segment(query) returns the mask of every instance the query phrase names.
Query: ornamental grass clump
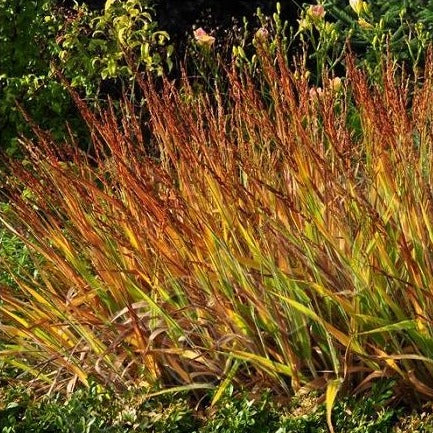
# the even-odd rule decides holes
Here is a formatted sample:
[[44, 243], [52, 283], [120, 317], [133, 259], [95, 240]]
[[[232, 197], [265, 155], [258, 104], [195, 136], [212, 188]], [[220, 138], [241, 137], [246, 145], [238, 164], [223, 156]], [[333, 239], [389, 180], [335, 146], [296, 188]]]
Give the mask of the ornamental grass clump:
[[274, 59], [259, 48], [261, 70], [253, 79], [235, 67], [227, 69], [228, 93], [200, 91], [185, 78], [178, 86], [166, 80], [158, 86], [150, 79], [137, 78], [147, 101], [151, 140], [145, 139], [133, 106], [124, 101], [120, 120], [112, 109], [94, 114], [73, 92], [73, 96], [92, 134], [93, 156], [83, 154], [73, 142], [57, 146], [47, 134], [35, 128], [39, 140], [25, 142], [26, 162], [10, 161], [8, 185], [9, 212], [2, 214], [1, 222], [31, 248], [37, 273], [17, 276], [14, 288], [1, 287], [0, 359], [34, 376], [34, 383], [56, 388], [87, 384], [90, 377], [122, 387], [140, 381], [193, 388], [218, 386], [216, 400], [232, 380], [248, 385], [265, 384], [282, 392], [306, 388], [327, 389], [327, 402], [332, 402], [341, 385], [353, 390], [365, 389], [378, 377], [395, 376], [403, 389], [411, 389], [425, 397], [433, 398], [432, 259], [433, 228], [432, 167], [433, 63], [431, 54], [421, 82], [408, 83], [403, 72], [388, 62], [383, 65], [382, 86], [369, 85], [365, 74], [347, 57], [347, 78], [323, 77], [323, 87], [312, 92], [303, 67], [289, 68], [281, 55]]

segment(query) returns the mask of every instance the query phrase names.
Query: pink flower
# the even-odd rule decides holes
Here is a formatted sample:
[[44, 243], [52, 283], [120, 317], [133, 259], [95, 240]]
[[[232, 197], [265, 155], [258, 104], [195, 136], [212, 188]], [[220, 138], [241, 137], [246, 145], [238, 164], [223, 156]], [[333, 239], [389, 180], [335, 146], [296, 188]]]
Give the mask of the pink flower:
[[215, 38], [212, 36], [208, 35], [206, 31], [202, 28], [201, 27], [195, 30], [194, 31], [194, 37], [196, 41], [199, 46], [204, 46], [210, 48], [212, 47], [215, 42]]
[[194, 31], [194, 35], [196, 39], [207, 35], [207, 32], [201, 27], [195, 30]]
[[317, 87], [313, 86], [315, 87], [310, 88], [309, 93], [310, 99], [317, 101], [322, 95], [323, 93], [323, 91], [321, 87]]
[[319, 4], [315, 5], [311, 5], [308, 9], [307, 14], [313, 19], [319, 20], [324, 18], [326, 12], [323, 5]]

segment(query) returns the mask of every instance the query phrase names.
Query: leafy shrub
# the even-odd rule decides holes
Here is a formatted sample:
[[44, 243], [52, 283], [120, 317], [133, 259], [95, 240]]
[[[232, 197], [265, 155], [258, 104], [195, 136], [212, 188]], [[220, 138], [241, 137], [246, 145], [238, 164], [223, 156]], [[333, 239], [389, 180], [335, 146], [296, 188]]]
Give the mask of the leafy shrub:
[[23, 1], [15, 2], [0, 1], [0, 39], [2, 43], [2, 58], [0, 62], [0, 106], [2, 142], [0, 146], [13, 154], [17, 149], [17, 136], [31, 132], [15, 104], [19, 102], [40, 127], [50, 131], [59, 142], [66, 134], [65, 121], [69, 122], [76, 136], [83, 142], [88, 139], [86, 131], [64, 87], [56, 78], [56, 69], [60, 70], [68, 81], [90, 102], [97, 103], [107, 97], [99, 94], [102, 85], [106, 87], [105, 93], [117, 94], [122, 86], [127, 89], [133, 74], [124, 56], [125, 50], [139, 70], [161, 74], [164, 65], [170, 66], [172, 47], [167, 44], [168, 34], [157, 29], [152, 10], [146, 0], [106, 1], [104, 11], [88, 9], [85, 3], [70, 9], [59, 7], [54, 0], [43, 0]]
[[8, 148], [10, 152], [15, 152], [17, 144], [16, 140], [18, 135], [30, 131], [15, 104], [15, 100], [25, 104], [26, 108], [43, 128], [55, 130], [63, 129], [64, 119], [60, 114], [68, 112], [70, 105], [67, 95], [52, 77], [48, 66], [53, 52], [55, 37], [61, 25], [59, 19], [53, 15], [54, 0], [19, 0], [12, 2], [1, 0], [0, 5], [0, 41], [2, 48], [2, 55], [0, 59], [0, 133], [2, 138], [0, 145], [3, 149]]
[[253, 398], [246, 393], [235, 396], [232, 386], [227, 389], [224, 395], [212, 411], [207, 423], [200, 429], [200, 433], [227, 433], [232, 432], [257, 433], [277, 431], [279, 422], [279, 416], [268, 395], [265, 391], [258, 399]]
[[67, 78], [71, 78], [71, 86], [86, 89], [87, 96], [94, 95], [101, 83], [101, 79], [125, 79], [129, 81], [134, 74], [124, 57], [125, 51], [134, 61], [134, 67], [140, 70], [154, 71], [159, 75], [163, 72], [164, 61], [170, 62], [172, 48], [166, 44], [169, 38], [168, 33], [157, 30], [157, 24], [153, 19], [153, 11], [146, 0], [129, 0], [125, 2], [117, 0], [107, 0], [103, 11], [90, 11], [85, 4], [76, 7], [74, 11], [75, 17], [65, 24], [58, 37], [59, 51], [58, 56], [61, 61], [61, 69]]
[[395, 427], [393, 431], [396, 433], [433, 433], [433, 414], [427, 410], [422, 411], [414, 412], [406, 416], [401, 418], [399, 422]]
[[[119, 433], [128, 431], [162, 433], [246, 433], [250, 432], [269, 433], [287, 433], [328, 432], [324, 407], [313, 394], [299, 396], [284, 404], [277, 404], [268, 391], [261, 390], [262, 394], [254, 396], [244, 391], [236, 392], [228, 388], [217, 404], [211, 407], [201, 404], [200, 410], [191, 409], [191, 402], [187, 395], [176, 393], [155, 397], [148, 397], [149, 388], [135, 388], [120, 394], [93, 384], [89, 390], [77, 390], [67, 398], [60, 395], [54, 395], [35, 401], [33, 396], [21, 388], [9, 389], [0, 396], [0, 431], [9, 433], [34, 432], [86, 432], [90, 433], [105, 432]], [[393, 431], [401, 411], [385, 405], [390, 395], [380, 393], [387, 384], [378, 383], [369, 394], [362, 398], [343, 399], [335, 408], [334, 415], [336, 431], [343, 433], [384, 433]], [[428, 417], [425, 413], [414, 413], [411, 418], [411, 424], [428, 427]], [[405, 424], [403, 416], [399, 425]]]
[[[393, 431], [393, 427], [397, 422], [399, 416], [403, 414], [403, 406], [396, 410], [390, 402], [394, 396], [392, 390], [392, 381], [378, 381], [369, 393], [361, 398], [344, 398], [339, 400], [333, 410], [332, 418], [335, 431], [341, 433], [385, 433]], [[297, 399], [292, 403], [290, 411], [281, 417], [278, 433], [286, 433], [307, 432], [326, 433], [330, 431], [326, 422], [326, 413], [324, 405], [318, 405], [313, 396], [307, 395]]]
[[342, 67], [342, 54], [344, 54], [346, 42], [349, 42], [353, 50], [359, 55], [360, 61], [368, 70], [371, 78], [380, 77], [380, 69], [382, 61], [389, 49], [394, 61], [406, 63], [411, 71], [417, 73], [418, 68], [423, 66], [425, 50], [432, 41], [433, 21], [433, 3], [429, 1], [411, 1], [385, 0], [371, 2], [359, 0], [326, 0], [318, 3], [324, 7], [324, 16], [318, 16], [316, 12], [318, 7], [310, 5], [306, 6], [299, 22], [298, 34], [302, 42], [307, 42], [311, 61], [317, 82], [321, 80], [321, 74], [324, 68], [334, 69]]
[[152, 431], [159, 432], [182, 433], [192, 432], [197, 423], [192, 417], [192, 412], [186, 401], [178, 396], [168, 399], [145, 399], [147, 389], [125, 391], [122, 395], [114, 393], [111, 389], [92, 384], [88, 390], [76, 390], [67, 399], [61, 394], [46, 397], [36, 401], [24, 388], [9, 389], [0, 401], [0, 429], [1, 433], [48, 432], [77, 433], [85, 432], [90, 433], [104, 432], [121, 433], [128, 431], [145, 432]]

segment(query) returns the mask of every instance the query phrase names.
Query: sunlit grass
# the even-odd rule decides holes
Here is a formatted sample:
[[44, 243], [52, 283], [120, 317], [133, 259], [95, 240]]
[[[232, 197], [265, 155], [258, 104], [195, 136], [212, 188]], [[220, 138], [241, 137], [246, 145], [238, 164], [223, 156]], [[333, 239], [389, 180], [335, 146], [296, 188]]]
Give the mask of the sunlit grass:
[[384, 64], [382, 86], [369, 86], [363, 72], [348, 58], [348, 74], [339, 90], [327, 76], [321, 91], [312, 91], [302, 70], [289, 68], [281, 58], [271, 59], [262, 51], [260, 76], [253, 79], [234, 68], [227, 71], [228, 92], [202, 93], [185, 82], [181, 87], [165, 81], [158, 92], [151, 81], [139, 79], [149, 109], [151, 134], [159, 157], [150, 157], [133, 107], [125, 102], [123, 118], [117, 120], [112, 111], [93, 114], [73, 95], [92, 132], [95, 157], [91, 161], [72, 144], [58, 146], [41, 133], [37, 142], [26, 142], [28, 164], [11, 161], [10, 198], [13, 212], [4, 213], [1, 221], [39, 257], [37, 279], [31, 274], [18, 277], [19, 295], [5, 286], [0, 293], [1, 337], [7, 344], [0, 353], [2, 359], [55, 387], [74, 386], [77, 381], [87, 384], [90, 375], [122, 387], [139, 378], [168, 385], [220, 385], [221, 394], [229, 382], [262, 383], [280, 390], [297, 390], [305, 386], [336, 392], [341, 383], [349, 389], [368, 387], [377, 376], [396, 376], [401, 384], [432, 398], [433, 349], [432, 328], [432, 245], [433, 235], [431, 102], [433, 95], [433, 64], [430, 58], [422, 81], [409, 85], [398, 68]]

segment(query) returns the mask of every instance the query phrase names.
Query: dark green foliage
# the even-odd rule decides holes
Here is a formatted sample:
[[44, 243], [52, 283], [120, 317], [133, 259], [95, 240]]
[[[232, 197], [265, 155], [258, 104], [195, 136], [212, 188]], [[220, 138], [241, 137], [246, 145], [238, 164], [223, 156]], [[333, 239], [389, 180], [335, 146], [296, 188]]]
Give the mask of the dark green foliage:
[[[167, 45], [168, 34], [158, 31], [152, 10], [147, 0], [136, 0], [107, 2], [104, 10], [90, 10], [85, 4], [66, 8], [54, 0], [43, 0], [11, 2], [0, 0], [0, 41], [2, 48], [2, 56], [0, 60], [0, 147], [12, 154], [16, 151], [17, 136], [30, 134], [31, 130], [16, 104], [20, 105], [40, 127], [51, 132], [60, 142], [66, 134], [65, 122], [69, 123], [75, 135], [85, 143], [87, 137], [83, 123], [63, 85], [56, 79], [56, 71], [61, 71], [65, 78], [92, 104], [98, 105], [108, 94], [117, 97], [124, 91], [128, 90], [133, 73], [124, 57], [126, 51], [138, 69], [161, 74], [163, 67], [170, 64], [171, 47]], [[101, 94], [101, 87], [106, 90]]]
[[217, 406], [209, 420], [200, 431], [203, 433], [229, 433], [233, 432], [254, 433], [270, 432], [277, 431], [279, 426], [280, 417], [268, 394], [264, 393], [258, 400], [245, 394], [235, 397], [233, 387], [230, 386], [222, 399], [218, 402]]
[[370, 432], [372, 433], [377, 432], [378, 433], [391, 431], [393, 425], [396, 423], [398, 416], [402, 414], [402, 408], [398, 409], [394, 408], [390, 403], [393, 399], [393, 391], [394, 381], [383, 381], [375, 384], [370, 394], [360, 399], [353, 398], [339, 401], [334, 410], [334, 427], [337, 432], [364, 433]]
[[[14, 269], [18, 274], [23, 276], [28, 272], [33, 273], [33, 268], [29, 250], [21, 240], [16, 236], [12, 234], [0, 224], [0, 288], [2, 284], [9, 287], [15, 287], [16, 285], [11, 273], [9, 269]], [[9, 205], [0, 202], [0, 209], [4, 212], [8, 212]]]
[[393, 0], [365, 1], [325, 0], [322, 2], [325, 12], [324, 20], [314, 19], [310, 16], [307, 5], [302, 16], [300, 30], [301, 40], [308, 41], [307, 45], [310, 51], [310, 63], [314, 65], [319, 78], [324, 67], [339, 70], [344, 64], [341, 55], [344, 51], [346, 42], [350, 44], [352, 50], [358, 56], [361, 63], [367, 67], [372, 77], [379, 75], [381, 64], [388, 50], [392, 53], [393, 60], [405, 63], [409, 71], [415, 73], [424, 64], [426, 49], [433, 39], [433, 1], [405, 0], [406, 1]]
[[44, 45], [46, 41], [56, 33], [56, 29], [50, 21], [44, 18], [50, 16], [50, 11], [53, 5], [53, 0], [35, 0], [31, 1], [17, 0], [13, 2], [2, 0], [0, 3], [0, 17], [1, 21], [0, 32], [0, 40], [2, 44], [2, 55], [0, 58], [0, 66], [2, 73], [7, 76], [20, 76], [29, 73], [37, 74], [45, 69], [47, 59], [44, 55]]
[[[185, 394], [167, 394], [146, 399], [147, 389], [129, 391], [120, 395], [96, 385], [92, 385], [89, 390], [76, 390], [67, 401], [59, 395], [42, 399], [35, 403], [28, 392], [20, 387], [10, 390], [0, 397], [0, 432], [5, 433], [49, 432], [74, 433], [96, 433], [103, 432], [118, 433], [132, 431], [136, 432], [173, 433], [302, 433], [306, 432], [328, 433], [324, 405], [317, 404], [318, 398], [311, 394], [293, 398], [288, 406], [276, 403], [269, 392], [263, 392], [261, 396], [255, 397], [243, 392], [236, 394], [231, 386], [214, 407], [208, 407], [197, 411]], [[384, 433], [393, 431], [398, 419], [403, 413], [387, 404], [392, 396], [392, 382], [385, 381], [376, 385], [368, 395], [361, 398], [344, 399], [337, 404], [333, 413], [335, 431], [341, 433]], [[419, 431], [428, 432], [429, 418], [424, 412], [424, 421], [417, 415], [413, 415], [411, 419], [412, 425], [423, 425]]]
[[[361, 397], [340, 399], [334, 408], [332, 417], [334, 430], [339, 433], [380, 433], [391, 432], [394, 425], [397, 421], [398, 416], [402, 414], [402, 409], [396, 409], [389, 404], [393, 396], [393, 381], [383, 381], [375, 384], [369, 394]], [[291, 409], [287, 415], [283, 416], [279, 433], [313, 432], [318, 433], [325, 433], [329, 431], [325, 420], [326, 416], [324, 404], [317, 406], [311, 395], [293, 399]]]
[[16, 102], [21, 103], [41, 127], [56, 131], [63, 130], [65, 116], [72, 108], [67, 96], [58, 83], [53, 79], [49, 64], [53, 52], [55, 41], [55, 36], [59, 29], [61, 24], [54, 14], [54, 0], [17, 0], [13, 2], [2, 0], [0, 4], [0, 43], [1, 47], [0, 68], [0, 148], [8, 148], [11, 153], [15, 150], [16, 138], [19, 134], [29, 133], [30, 129], [23, 119], [21, 114], [16, 106]]
[[49, 398], [45, 398], [36, 404], [32, 402], [28, 393], [23, 389], [18, 389], [9, 393], [0, 405], [0, 433], [25, 433], [29, 432], [40, 433], [121, 433], [129, 431], [142, 432], [152, 431], [156, 432], [181, 433], [194, 431], [196, 423], [192, 416], [192, 412], [184, 399], [174, 398], [169, 401], [165, 400], [151, 400], [140, 403], [142, 396], [137, 392], [128, 392], [121, 396], [96, 385], [92, 385], [89, 390], [78, 390], [66, 401], [59, 395]]

